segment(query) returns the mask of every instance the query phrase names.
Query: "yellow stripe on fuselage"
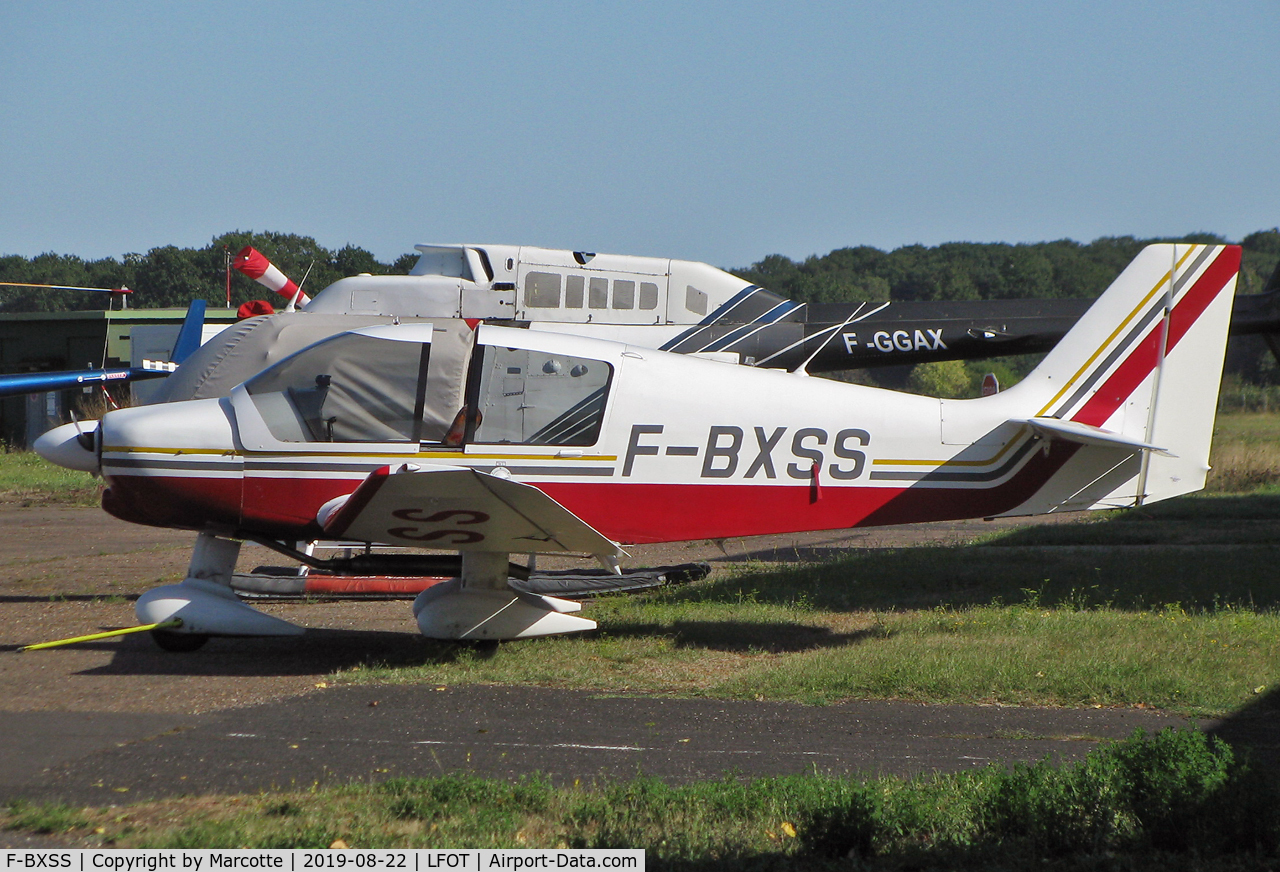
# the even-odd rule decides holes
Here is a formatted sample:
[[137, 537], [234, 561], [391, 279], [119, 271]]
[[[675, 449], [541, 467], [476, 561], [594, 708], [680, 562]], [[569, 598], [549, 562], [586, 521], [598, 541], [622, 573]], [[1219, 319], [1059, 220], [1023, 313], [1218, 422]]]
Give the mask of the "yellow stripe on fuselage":
[[467, 453], [456, 451], [426, 451], [414, 453], [395, 454], [362, 452], [278, 451], [254, 451], [244, 452], [232, 449], [200, 449], [145, 446], [104, 446], [103, 454], [137, 453], [141, 454], [230, 456], [255, 457], [261, 456], [311, 458], [366, 458], [473, 459], [533, 460], [554, 460], [558, 462], [581, 461], [617, 461], [617, 455], [582, 455], [489, 453]]
[[[977, 460], [922, 460], [900, 459], [876, 459], [872, 461], [872, 465], [933, 466], [984, 466], [996, 463], [1018, 442], [1023, 431], [1019, 430], [995, 455], [987, 459]], [[960, 445], [959, 448], [973, 447]]]

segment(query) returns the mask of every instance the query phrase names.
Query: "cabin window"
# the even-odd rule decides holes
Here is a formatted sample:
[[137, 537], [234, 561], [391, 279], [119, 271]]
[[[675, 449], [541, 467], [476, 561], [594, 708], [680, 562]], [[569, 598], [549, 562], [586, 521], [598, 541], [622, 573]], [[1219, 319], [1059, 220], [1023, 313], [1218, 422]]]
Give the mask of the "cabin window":
[[640, 282], [639, 304], [639, 308], [643, 310], [652, 310], [658, 308], [659, 297], [659, 293], [657, 284], [650, 282]]
[[345, 334], [295, 354], [248, 381], [245, 387], [272, 435], [281, 442], [396, 442], [437, 441], [443, 437], [443, 425], [426, 420], [432, 410], [424, 409], [424, 391], [430, 359], [431, 343], [385, 340], [357, 334]]
[[561, 275], [543, 272], [529, 272], [525, 280], [525, 305], [530, 308], [559, 308], [561, 295]]
[[583, 308], [584, 300], [584, 294], [585, 278], [580, 275], [568, 275], [565, 280], [565, 308], [578, 309]]
[[501, 443], [533, 445], [589, 446], [596, 442], [600, 433], [612, 367], [604, 361], [525, 349], [483, 346], [478, 375], [472, 391], [474, 406], [479, 412], [472, 422], [468, 441], [489, 444]]
[[630, 309], [634, 308], [635, 298], [635, 282], [630, 280], [614, 280], [614, 291], [613, 308], [618, 309]]
[[608, 307], [608, 290], [609, 284], [608, 279], [599, 277], [591, 277], [589, 285], [589, 307], [593, 309], [604, 309]]

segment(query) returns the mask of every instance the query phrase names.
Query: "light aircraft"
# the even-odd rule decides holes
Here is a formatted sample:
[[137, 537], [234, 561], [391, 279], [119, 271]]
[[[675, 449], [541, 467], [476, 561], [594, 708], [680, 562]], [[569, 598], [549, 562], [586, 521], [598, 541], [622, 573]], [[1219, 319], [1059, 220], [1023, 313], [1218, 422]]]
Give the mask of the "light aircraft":
[[43, 435], [35, 448], [55, 464], [100, 472], [107, 483], [102, 506], [127, 521], [199, 531], [187, 578], [143, 594], [135, 609], [144, 625], [178, 619], [157, 641], [193, 647], [207, 637], [296, 634], [303, 630], [239, 602], [228, 586], [242, 541], [254, 541], [306, 561], [290, 544], [324, 537], [458, 552], [457, 577], [420, 593], [413, 607], [422, 634], [443, 639], [508, 639], [592, 629], [573, 602], [513, 590], [511, 554], [578, 552], [616, 569], [623, 545], [1139, 505], [1198, 490], [1204, 484], [1240, 247], [1164, 243], [1146, 247], [1025, 380], [991, 397], [943, 400], [750, 367], [736, 367], [621, 342], [448, 319], [356, 329], [323, 340], [264, 369], [222, 397], [107, 412], [87, 441], [69, 424]]

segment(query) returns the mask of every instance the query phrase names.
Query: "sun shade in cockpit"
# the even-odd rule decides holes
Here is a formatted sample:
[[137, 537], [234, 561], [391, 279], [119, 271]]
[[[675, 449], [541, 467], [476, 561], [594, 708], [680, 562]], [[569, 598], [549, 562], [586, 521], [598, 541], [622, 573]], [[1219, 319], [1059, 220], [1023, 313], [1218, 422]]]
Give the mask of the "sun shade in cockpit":
[[472, 330], [465, 322], [446, 321], [435, 324], [431, 342], [411, 341], [348, 332], [303, 350], [246, 382], [246, 389], [273, 436], [283, 442], [441, 442], [461, 407]]

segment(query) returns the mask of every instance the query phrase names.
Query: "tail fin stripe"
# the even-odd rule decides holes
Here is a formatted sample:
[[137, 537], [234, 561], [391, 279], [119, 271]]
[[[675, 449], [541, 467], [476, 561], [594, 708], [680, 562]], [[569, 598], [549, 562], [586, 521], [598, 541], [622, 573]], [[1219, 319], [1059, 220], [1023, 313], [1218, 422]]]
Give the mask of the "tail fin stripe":
[[1135, 352], [1140, 339], [1154, 321], [1164, 314], [1162, 302], [1151, 306], [1120, 343], [1116, 345], [1104, 360], [1077, 389], [1071, 396], [1057, 408], [1051, 417], [1061, 417], [1089, 394], [1092, 390], [1124, 355]]
[[[1175, 297], [1180, 293], [1185, 285], [1195, 279], [1203, 263], [1213, 255], [1222, 251], [1224, 246], [1206, 245], [1189, 268], [1179, 273], [1174, 284], [1174, 293]], [[1186, 259], [1186, 255], [1178, 261], [1174, 269], [1178, 270]]]
[[1168, 347], [1171, 351], [1211, 303], [1239, 270], [1240, 264], [1239, 248], [1227, 247], [1223, 252], [1205, 272], [1193, 287], [1174, 308], [1170, 317]]
[[[1170, 273], [1166, 272], [1155, 285], [1099, 346], [1096, 350], [1043, 408], [1037, 413], [1037, 417], [1045, 416], [1050, 407], [1054, 406], [1069, 389], [1083, 376], [1090, 371], [1097, 358], [1110, 346], [1112, 342], [1150, 302], [1170, 278]], [[1181, 266], [1185, 261], [1198, 247], [1193, 245], [1176, 264], [1174, 270]]]
[[[1159, 329], [1152, 329], [1077, 413], [1070, 420], [1100, 427], [1147, 377], [1158, 363], [1160, 336]], [[1238, 249], [1230, 247], [1214, 247], [1221, 253], [1174, 306], [1169, 318], [1169, 330], [1166, 342], [1166, 355], [1171, 352], [1209, 305], [1228, 284], [1238, 270]]]

